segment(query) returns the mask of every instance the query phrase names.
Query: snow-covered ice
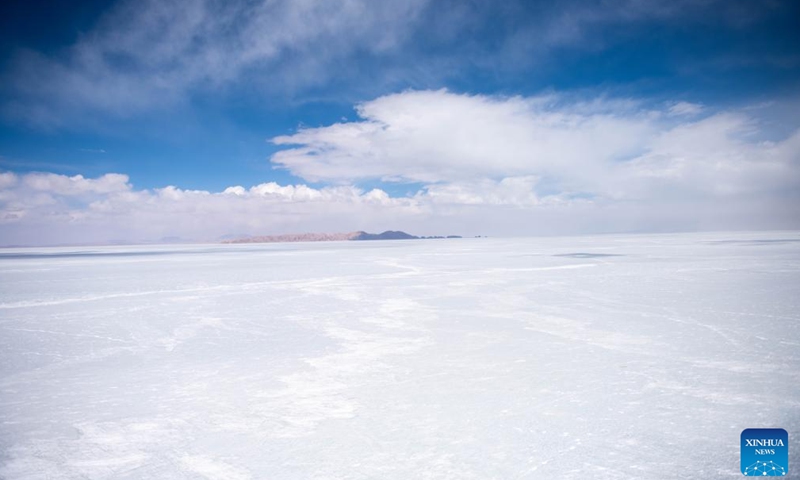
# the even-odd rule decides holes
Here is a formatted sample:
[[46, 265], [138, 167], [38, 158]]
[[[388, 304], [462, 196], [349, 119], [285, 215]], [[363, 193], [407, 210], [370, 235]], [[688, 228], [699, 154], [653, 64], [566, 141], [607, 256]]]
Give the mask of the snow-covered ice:
[[[0, 477], [9, 479], [80, 478], [344, 479], [711, 478], [739, 477], [739, 435], [744, 428], [781, 427], [800, 439], [800, 234], [794, 231], [751, 234], [636, 235], [533, 239], [473, 239], [295, 244], [22, 249], [0, 251]], [[799, 445], [792, 444], [790, 475], [800, 470]]]

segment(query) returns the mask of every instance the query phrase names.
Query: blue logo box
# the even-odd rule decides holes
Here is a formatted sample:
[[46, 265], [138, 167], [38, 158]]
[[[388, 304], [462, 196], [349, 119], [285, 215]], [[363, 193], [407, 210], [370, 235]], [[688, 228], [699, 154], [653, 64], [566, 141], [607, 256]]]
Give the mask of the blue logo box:
[[788, 462], [789, 458], [788, 451], [788, 432], [783, 429], [767, 429], [756, 428], [744, 430], [741, 434], [741, 473], [746, 476], [788, 476]]

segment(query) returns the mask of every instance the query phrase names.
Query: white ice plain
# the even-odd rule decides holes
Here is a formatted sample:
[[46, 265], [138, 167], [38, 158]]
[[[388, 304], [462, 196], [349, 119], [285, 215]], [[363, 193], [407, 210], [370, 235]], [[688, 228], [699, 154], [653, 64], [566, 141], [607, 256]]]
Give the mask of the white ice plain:
[[[735, 478], [739, 473], [739, 435], [744, 428], [781, 427], [800, 439], [800, 232], [752, 234], [636, 235], [538, 239], [474, 239], [257, 245], [26, 249], [0, 251], [0, 477], [7, 479], [446, 479]], [[799, 445], [791, 445], [790, 476], [800, 468]]]

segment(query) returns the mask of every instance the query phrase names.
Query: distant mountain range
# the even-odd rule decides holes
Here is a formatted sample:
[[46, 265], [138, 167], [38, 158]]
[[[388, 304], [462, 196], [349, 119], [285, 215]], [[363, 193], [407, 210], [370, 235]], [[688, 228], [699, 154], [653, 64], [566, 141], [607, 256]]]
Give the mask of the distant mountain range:
[[268, 243], [291, 242], [310, 242], [333, 241], [355, 241], [378, 240], [397, 240], [418, 239], [441, 238], [462, 238], [459, 236], [452, 235], [445, 237], [441, 236], [421, 237], [416, 236], [400, 231], [386, 231], [378, 234], [374, 234], [360, 231], [345, 233], [309, 233], [243, 237], [223, 240], [222, 243], [230, 244], [249, 243]]

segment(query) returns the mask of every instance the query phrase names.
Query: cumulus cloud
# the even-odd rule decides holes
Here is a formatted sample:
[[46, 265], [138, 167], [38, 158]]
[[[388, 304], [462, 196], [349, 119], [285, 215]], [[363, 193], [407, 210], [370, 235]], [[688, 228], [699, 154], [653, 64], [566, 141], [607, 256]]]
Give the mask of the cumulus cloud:
[[[440, 91], [410, 91], [381, 97], [358, 106], [359, 121], [340, 123], [324, 127], [303, 129], [294, 134], [272, 139], [278, 145], [288, 147], [272, 156], [273, 163], [312, 181], [348, 182], [359, 179], [426, 183], [430, 194], [478, 201], [472, 192], [484, 192], [483, 200], [499, 198], [492, 193], [497, 185], [515, 189], [512, 204], [554, 194], [622, 200], [692, 196], [719, 196], [748, 193], [769, 195], [777, 189], [798, 186], [798, 132], [779, 142], [763, 141], [758, 121], [738, 112], [715, 112], [701, 117], [684, 115], [676, 119], [673, 114], [677, 105], [685, 113], [700, 114], [699, 108], [681, 101], [662, 111], [635, 101], [610, 99], [574, 100], [556, 95], [529, 97], [495, 97], [479, 95], [463, 95]], [[518, 194], [522, 184], [528, 193]]]
[[271, 157], [274, 163], [310, 180], [345, 181], [361, 178], [380, 178], [388, 181], [435, 182], [527, 175], [555, 175], [569, 170], [576, 180], [583, 175], [588, 182], [595, 174], [596, 159], [601, 158], [607, 161], [629, 157], [644, 147], [644, 143], [655, 131], [648, 111], [628, 111], [629, 102], [578, 102], [564, 105], [556, 96], [509, 98], [454, 94], [444, 90], [434, 91], [411, 91], [382, 97], [359, 105], [357, 110], [363, 121], [336, 124], [327, 127], [304, 129], [293, 135], [276, 137], [273, 141], [280, 146], [299, 146], [282, 151]]
[[[419, 194], [418, 198], [423, 197], [435, 204], [474, 205], [508, 205], [524, 207], [538, 206], [542, 201], [535, 192], [534, 188], [539, 179], [533, 175], [526, 177], [507, 177], [497, 181], [486, 179], [477, 182], [463, 183], [435, 184], [427, 186], [424, 194]], [[553, 201], [553, 195], [546, 199]]]
[[80, 175], [70, 177], [51, 173], [31, 173], [22, 177], [22, 182], [31, 190], [66, 196], [74, 196], [78, 195], [111, 193], [119, 191], [126, 191], [130, 189], [127, 176], [119, 174], [107, 174], [95, 179], [88, 179]]
[[108, 174], [97, 178], [71, 177], [49, 173], [31, 173], [20, 175], [6, 172], [0, 175], [0, 244], [31, 244], [38, 245], [119, 241], [156, 241], [162, 237], [177, 236], [190, 240], [210, 241], [226, 234], [248, 234], [317, 231], [350, 231], [375, 226], [389, 228], [392, 221], [421, 214], [423, 207], [414, 198], [391, 198], [378, 188], [366, 191], [350, 186], [315, 188], [304, 185], [279, 185], [273, 182], [260, 184], [247, 189], [241, 186], [232, 186], [220, 192], [182, 189], [172, 186], [150, 190], [138, 190], [132, 187], [126, 175]]
[[720, 113], [697, 121], [678, 125], [663, 131], [653, 138], [647, 151], [628, 162], [622, 170], [629, 192], [639, 198], [651, 198], [657, 195], [665, 198], [676, 197], [726, 197], [746, 195], [779, 198], [788, 191], [800, 188], [800, 131], [796, 131], [788, 137], [778, 142], [761, 140], [758, 124], [752, 119], [741, 114], [731, 113]]
[[16, 184], [19, 178], [14, 174], [10, 172], [0, 173], [0, 189], [5, 189], [12, 186]]

